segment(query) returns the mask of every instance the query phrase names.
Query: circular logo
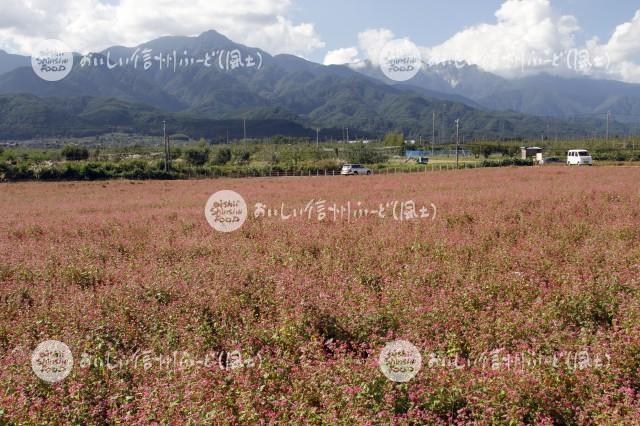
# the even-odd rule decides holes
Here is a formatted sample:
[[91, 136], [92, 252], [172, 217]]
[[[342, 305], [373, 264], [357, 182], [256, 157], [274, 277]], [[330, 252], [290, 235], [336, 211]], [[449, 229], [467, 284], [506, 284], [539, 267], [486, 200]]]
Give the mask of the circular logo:
[[46, 81], [53, 82], [59, 81], [68, 76], [72, 69], [74, 61], [71, 49], [62, 42], [58, 40], [47, 40], [38, 44], [33, 51], [31, 57], [31, 64], [34, 72], [37, 76]]
[[422, 57], [417, 46], [407, 39], [397, 39], [391, 41], [385, 45], [380, 54], [379, 62], [382, 71], [389, 79], [400, 82], [408, 81], [417, 75], [422, 67]]
[[49, 383], [56, 383], [65, 379], [70, 373], [73, 367], [73, 356], [68, 346], [62, 342], [53, 340], [49, 340], [39, 344], [32, 354], [31, 361], [32, 368], [37, 377]]
[[229, 233], [237, 230], [242, 227], [247, 218], [248, 211], [246, 203], [242, 196], [233, 191], [228, 190], [225, 190], [214, 193], [209, 199], [205, 208], [205, 216], [209, 224], [216, 230], [220, 232]]
[[408, 382], [414, 378], [418, 373], [422, 366], [422, 357], [418, 349], [408, 341], [399, 340], [390, 343], [385, 346], [381, 352], [379, 358], [379, 366], [383, 374], [391, 381], [402, 383]]

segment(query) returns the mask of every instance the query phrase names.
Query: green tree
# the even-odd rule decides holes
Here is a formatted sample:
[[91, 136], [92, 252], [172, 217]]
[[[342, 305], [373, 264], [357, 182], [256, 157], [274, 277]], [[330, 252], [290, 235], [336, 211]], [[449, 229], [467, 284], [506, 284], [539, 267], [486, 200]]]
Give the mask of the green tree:
[[403, 132], [390, 132], [385, 135], [383, 142], [384, 146], [389, 147], [394, 147], [399, 148], [400, 154], [404, 154], [405, 149], [404, 136]]
[[71, 161], [76, 161], [87, 160], [89, 157], [89, 150], [85, 147], [81, 147], [77, 145], [67, 145], [62, 149], [62, 154], [66, 160]]
[[217, 149], [213, 157], [213, 164], [218, 165], [224, 165], [231, 161], [232, 155], [231, 149], [227, 147], [222, 147], [218, 149]]
[[280, 161], [290, 167], [297, 167], [304, 159], [304, 153], [302, 147], [295, 145], [290, 146], [286, 146], [280, 150], [281, 155], [281, 159]]
[[184, 157], [186, 161], [190, 164], [194, 165], [199, 166], [206, 164], [209, 158], [209, 153], [210, 153], [208, 149], [196, 148], [190, 148], [184, 151]]
[[246, 148], [239, 148], [232, 152], [233, 160], [234, 162], [239, 165], [243, 165], [249, 163], [251, 155], [251, 152]]
[[471, 145], [471, 150], [472, 152], [475, 156], [477, 158], [482, 155], [484, 157], [488, 159], [494, 150], [494, 149], [493, 145], [488, 143], [474, 143], [472, 144]]
[[182, 150], [180, 147], [176, 146], [171, 146], [170, 149], [170, 156], [171, 160], [174, 160], [182, 157]]
[[386, 134], [383, 141], [384, 145], [384, 146], [391, 147], [402, 147], [404, 144], [404, 137], [403, 133], [399, 132], [391, 132]]
[[373, 149], [367, 145], [360, 143], [352, 145], [348, 150], [347, 153], [349, 161], [353, 163], [372, 164], [381, 163], [386, 162], [387, 158], [385, 155]]

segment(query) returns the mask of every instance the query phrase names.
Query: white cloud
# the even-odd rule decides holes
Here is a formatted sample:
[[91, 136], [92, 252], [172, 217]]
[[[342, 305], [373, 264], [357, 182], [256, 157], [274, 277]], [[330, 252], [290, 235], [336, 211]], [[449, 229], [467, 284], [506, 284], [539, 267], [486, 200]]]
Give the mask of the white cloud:
[[[437, 47], [419, 47], [424, 61], [433, 64], [449, 61], [456, 61], [475, 64], [488, 71], [507, 76], [512, 76], [526, 71], [534, 73], [551, 67], [545, 62], [556, 55], [570, 55], [571, 50], [575, 48], [574, 36], [580, 29], [575, 17], [556, 13], [548, 0], [506, 0], [495, 14], [496, 22], [492, 24], [480, 24], [464, 29]], [[375, 65], [379, 64], [380, 53], [385, 45], [394, 39], [395, 35], [390, 29], [367, 29], [358, 35], [358, 45], [364, 57]], [[562, 71], [559, 66], [556, 72], [570, 72], [566, 67]]]
[[[288, 53], [299, 54], [303, 56], [317, 49], [325, 47], [325, 43], [321, 41], [315, 31], [313, 24], [306, 23], [297, 25], [282, 16], [277, 16], [277, 22], [260, 27], [259, 30], [246, 35], [243, 43], [253, 46], [261, 47], [273, 54], [284, 53]], [[238, 33], [236, 40], [243, 36]]]
[[358, 34], [358, 44], [366, 56], [374, 65], [378, 65], [380, 58], [380, 54], [385, 45], [391, 41], [394, 37], [393, 32], [385, 28], [378, 29], [369, 29]]
[[607, 44], [607, 50], [611, 55], [613, 60], [623, 60], [627, 59], [640, 60], [640, 10], [638, 10], [632, 20], [617, 27]]
[[272, 54], [291, 53], [304, 56], [325, 45], [310, 23], [294, 23], [286, 16], [292, 5], [292, 0], [192, 0], [188, 2], [176, 0], [122, 0], [108, 3], [98, 0], [32, 0], [28, 2], [18, 2], [0, 0], [3, 13], [0, 17], [0, 47], [28, 54], [39, 40], [50, 38], [60, 39], [77, 52], [97, 51], [115, 45], [133, 46], [164, 35], [196, 35], [213, 28], [235, 41], [264, 49]]
[[605, 63], [607, 69], [602, 74], [629, 82], [640, 83], [640, 10], [638, 10], [632, 20], [617, 26], [610, 39], [606, 44], [601, 44], [597, 38], [590, 40], [587, 44], [591, 57]]
[[369, 29], [363, 32], [358, 35], [358, 44], [361, 49], [369, 60], [375, 65], [378, 65], [381, 52], [385, 45], [394, 39], [394, 33], [390, 30], [384, 28], [380, 29]]
[[[552, 7], [549, 0], [507, 0], [495, 14], [497, 21], [492, 24], [481, 24], [465, 29], [443, 43], [427, 50], [429, 60], [436, 63], [448, 60], [455, 60], [475, 64], [486, 70], [507, 76], [524, 71], [536, 72], [542, 69], [550, 69], [555, 67], [546, 61], [560, 56], [559, 62], [564, 63], [561, 57], [576, 47], [574, 36], [580, 29], [576, 18], [570, 15], [560, 16]], [[555, 71], [562, 72], [560, 67]]]
[[354, 47], [347, 48], [343, 48], [330, 51], [327, 53], [323, 61], [324, 65], [336, 65], [351, 64], [355, 62], [359, 54], [358, 49]]
[[[435, 64], [452, 61], [478, 65], [482, 69], [507, 77], [513, 77], [544, 72], [561, 75], [573, 75], [578, 74], [640, 83], [640, 9], [630, 21], [618, 26], [609, 40], [604, 44], [595, 38], [582, 45], [576, 44], [576, 35], [582, 31], [575, 16], [559, 14], [552, 6], [550, 0], [506, 0], [495, 13], [496, 21], [492, 23], [482, 23], [463, 29], [440, 45], [419, 47], [424, 63]], [[380, 53], [383, 47], [395, 37], [392, 31], [381, 28], [366, 30], [358, 35], [358, 47], [362, 57], [351, 57], [352, 67], [361, 66], [364, 58], [378, 66]], [[346, 58], [346, 53], [339, 49], [334, 53], [342, 60]]]
[[[379, 60], [383, 47], [394, 39], [394, 34], [391, 30], [384, 28], [378, 29], [368, 29], [358, 34], [358, 47], [352, 47], [336, 49], [328, 52], [324, 60], [324, 65], [337, 64], [349, 64], [355, 67], [363, 66], [363, 60], [367, 59], [375, 65], [379, 65]], [[359, 55], [362, 51], [362, 56]]]

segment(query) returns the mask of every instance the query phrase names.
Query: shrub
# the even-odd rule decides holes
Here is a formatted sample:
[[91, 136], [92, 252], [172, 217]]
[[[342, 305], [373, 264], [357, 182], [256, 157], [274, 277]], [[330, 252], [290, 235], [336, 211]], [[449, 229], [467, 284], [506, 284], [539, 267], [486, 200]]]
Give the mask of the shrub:
[[39, 175], [39, 179], [44, 180], [57, 180], [61, 178], [61, 173], [59, 169], [55, 167], [46, 167], [41, 170]]
[[234, 163], [239, 164], [247, 164], [250, 160], [251, 154], [249, 150], [245, 148], [239, 148], [233, 152], [233, 157]]
[[0, 163], [0, 178], [8, 180], [28, 180], [36, 178], [32, 170], [30, 169], [27, 163], [16, 164]]
[[89, 152], [86, 147], [82, 147], [75, 145], [67, 145], [62, 149], [62, 154], [66, 160], [71, 161], [76, 161], [87, 160], [89, 157]]
[[231, 150], [227, 147], [223, 147], [216, 150], [216, 151], [213, 157], [213, 161], [212, 161], [214, 165], [224, 165], [231, 161], [232, 155]]
[[103, 164], [99, 163], [89, 163], [84, 166], [84, 178], [90, 180], [101, 179], [105, 179], [111, 177], [111, 175], [105, 168]]
[[82, 179], [84, 174], [80, 166], [73, 164], [65, 164], [61, 172], [61, 178], [68, 180], [78, 180]]
[[203, 165], [207, 163], [209, 156], [209, 149], [194, 148], [190, 148], [185, 151], [183, 155], [185, 159], [189, 164], [196, 165]]

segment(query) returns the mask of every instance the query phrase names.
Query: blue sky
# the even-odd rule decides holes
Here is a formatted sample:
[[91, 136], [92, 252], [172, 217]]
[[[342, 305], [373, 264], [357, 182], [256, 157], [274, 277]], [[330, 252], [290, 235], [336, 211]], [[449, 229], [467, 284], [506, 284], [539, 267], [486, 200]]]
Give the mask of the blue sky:
[[[309, 55], [310, 59], [321, 62], [326, 51], [356, 44], [358, 33], [370, 28], [389, 28], [398, 37], [409, 37], [414, 42], [420, 45], [431, 46], [442, 43], [464, 28], [481, 23], [493, 23], [497, 20], [494, 15], [504, 1], [499, 0], [448, 0], [444, 1], [424, 0], [400, 0], [390, 1], [358, 0], [296, 0], [290, 14], [295, 21], [310, 22], [315, 24], [316, 30], [326, 45], [326, 49], [318, 49]], [[630, 21], [640, 6], [639, 1], [627, 0], [552, 0], [553, 7], [562, 15], [574, 15], [583, 31], [576, 36], [578, 41], [596, 36], [605, 41], [610, 37], [617, 25]]]

